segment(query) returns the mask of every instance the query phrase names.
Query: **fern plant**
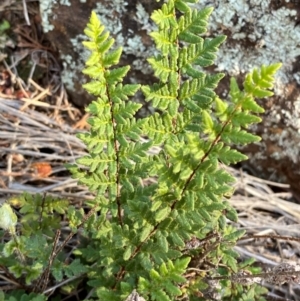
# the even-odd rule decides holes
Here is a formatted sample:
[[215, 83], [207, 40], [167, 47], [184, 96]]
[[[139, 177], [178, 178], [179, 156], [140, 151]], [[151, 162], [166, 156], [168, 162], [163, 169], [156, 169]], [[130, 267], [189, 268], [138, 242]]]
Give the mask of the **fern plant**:
[[[88, 247], [77, 250], [76, 254], [93, 263], [89, 284], [94, 288], [96, 296], [101, 300], [124, 300], [135, 291], [148, 300], [174, 300], [186, 294], [192, 299], [201, 298], [201, 292], [208, 284], [203, 280], [215, 269], [207, 269], [204, 273], [196, 274], [191, 285], [186, 277], [193, 260], [197, 259], [196, 267], [201, 267], [208, 263], [213, 266], [225, 265], [229, 274], [238, 272], [237, 255], [231, 248], [245, 232], [226, 225], [226, 218], [236, 221], [236, 213], [226, 200], [232, 193], [233, 177], [221, 167], [247, 158], [231, 146], [259, 141], [258, 137], [246, 131], [249, 125], [261, 121], [255, 114], [264, 111], [253, 99], [272, 95], [273, 77], [280, 64], [265, 66], [248, 74], [242, 91], [233, 78], [230, 84], [230, 99], [226, 101], [219, 98], [214, 91], [224, 74], [208, 74], [202, 69], [213, 64], [219, 46], [225, 40], [225, 36], [219, 36], [212, 39], [200, 37], [206, 32], [208, 18], [213, 8], [206, 8], [200, 11], [189, 6], [196, 1], [170, 0], [151, 15], [159, 29], [151, 34], [160, 54], [148, 59], [159, 81], [151, 86], [141, 86], [134, 84], [122, 85], [130, 66], [117, 67], [122, 52], [121, 48], [113, 48], [113, 41], [96, 15], [92, 14], [85, 32], [89, 39], [83, 45], [92, 52], [83, 71], [92, 80], [83, 87], [97, 98], [86, 110], [92, 115], [89, 121], [92, 130], [79, 136], [86, 145], [89, 154], [76, 162], [80, 165], [70, 166], [74, 177], [96, 194], [93, 205], [98, 207], [98, 213], [90, 219], [85, 232], [93, 238]], [[157, 112], [151, 116], [138, 120], [134, 117], [141, 105], [128, 99], [140, 88]], [[150, 154], [152, 146], [159, 146], [162, 150], [157, 154]], [[196, 251], [191, 246], [193, 241], [197, 243]], [[147, 142], [140, 141], [142, 136], [147, 138]], [[147, 181], [151, 176], [155, 182]]]
[[[154, 11], [151, 17], [159, 29], [151, 34], [159, 53], [148, 60], [158, 80], [154, 85], [123, 84], [123, 80], [129, 70], [129, 66], [118, 66], [123, 49], [114, 47], [114, 41], [93, 11], [85, 32], [89, 40], [84, 42], [84, 46], [91, 52], [83, 72], [92, 79], [83, 87], [96, 98], [88, 107], [90, 131], [78, 135], [86, 145], [89, 154], [77, 160], [77, 164], [67, 166], [73, 176], [95, 193], [95, 198], [87, 204], [93, 208], [87, 215], [62, 200], [28, 195], [17, 202], [22, 215], [20, 235], [16, 235], [15, 230], [17, 219], [8, 204], [1, 208], [0, 217], [11, 216], [0, 221], [0, 226], [11, 233], [12, 241], [0, 243], [2, 254], [0, 266], [9, 269], [9, 274], [14, 281], [25, 277], [25, 284], [18, 290], [7, 296], [7, 300], [20, 293], [26, 300], [31, 297], [42, 301], [47, 293], [47, 281], [59, 282], [66, 278], [85, 275], [89, 289], [89, 300], [153, 300], [164, 301], [184, 299], [191, 300], [206, 300], [214, 294], [233, 300], [259, 298], [266, 291], [254, 284], [246, 289], [237, 281], [233, 281], [241, 271], [247, 270], [246, 265], [238, 261], [238, 255], [232, 248], [244, 232], [227, 224], [227, 219], [237, 221], [237, 214], [226, 199], [233, 193], [234, 178], [224, 169], [225, 165], [233, 164], [248, 158], [232, 147], [258, 141], [259, 137], [248, 132], [248, 126], [262, 120], [255, 114], [264, 112], [254, 99], [271, 96], [275, 72], [281, 64], [267, 65], [248, 74], [241, 90], [235, 79], [231, 79], [229, 99], [223, 100], [213, 91], [225, 74], [210, 74], [203, 69], [213, 64], [219, 47], [226, 37], [204, 38], [212, 8], [206, 8], [200, 11], [190, 6], [197, 0], [169, 0], [158, 10]], [[136, 119], [135, 115], [142, 105], [130, 100], [140, 88], [156, 111], [152, 116]], [[81, 244], [71, 254], [76, 257], [70, 264], [66, 264], [66, 253], [64, 249], [73, 235], [78, 235]], [[59, 245], [62, 214], [67, 217], [69, 233]], [[212, 281], [215, 276], [220, 278], [221, 291]], [[12, 261], [16, 253], [18, 257], [17, 264]], [[77, 229], [84, 226], [84, 230], [79, 234]], [[159, 148], [159, 152], [153, 152], [153, 147]], [[37, 253], [42, 242], [43, 250]]]

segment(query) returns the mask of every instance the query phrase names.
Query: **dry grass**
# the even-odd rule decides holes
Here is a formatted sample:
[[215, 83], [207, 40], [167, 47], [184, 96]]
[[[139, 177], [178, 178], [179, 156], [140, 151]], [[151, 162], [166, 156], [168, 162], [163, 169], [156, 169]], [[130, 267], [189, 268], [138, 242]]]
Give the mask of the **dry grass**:
[[[48, 105], [46, 112], [39, 112], [34, 108], [30, 108], [32, 104], [24, 110], [22, 110], [27, 103], [21, 100], [4, 99], [0, 97], [0, 143], [2, 151], [1, 153], [0, 172], [1, 181], [0, 186], [0, 192], [2, 199], [10, 194], [17, 194], [27, 191], [36, 193], [47, 192], [76, 199], [79, 198], [89, 198], [88, 192], [83, 188], [77, 186], [76, 181], [71, 179], [69, 174], [64, 167], [64, 163], [74, 163], [75, 159], [81, 156], [85, 153], [83, 143], [75, 136], [78, 130], [63, 121], [61, 115], [57, 111], [65, 115], [66, 109], [51, 105]], [[41, 163], [48, 163], [51, 167], [51, 173], [45, 175], [34, 167]], [[43, 106], [48, 104], [44, 103]]]
[[[246, 240], [241, 240], [235, 248], [243, 257], [248, 257], [255, 258], [264, 269], [273, 267], [282, 262], [286, 262], [299, 264], [300, 246], [300, 205], [291, 201], [293, 195], [289, 192], [282, 192], [274, 193], [274, 188], [278, 190], [288, 190], [289, 186], [287, 185], [268, 181], [246, 174], [241, 171], [230, 168], [230, 172], [236, 177], [236, 194], [230, 199], [230, 203], [236, 208], [239, 213], [239, 221], [237, 226], [246, 230], [250, 238]], [[270, 294], [278, 297], [280, 296], [284, 298], [278, 300], [300, 300], [299, 296], [300, 288], [299, 284], [288, 284], [283, 286], [277, 287], [264, 283], [264, 285], [277, 292]]]
[[[64, 163], [70, 163], [83, 154], [84, 146], [75, 136], [77, 129], [86, 126], [84, 122], [80, 123], [83, 113], [70, 103], [61, 78], [61, 69], [57, 56], [42, 32], [39, 15], [38, 1], [22, 1], [6, 0], [0, 6], [0, 18], [7, 19], [11, 25], [11, 36], [6, 39], [10, 41], [7, 49], [7, 58], [2, 57], [0, 61], [0, 146], [2, 151], [0, 155], [0, 202], [5, 200], [9, 194], [18, 194], [24, 191], [37, 192], [50, 192], [57, 195], [69, 197], [73, 199], [86, 199], [91, 197], [77, 185], [75, 181], [70, 179], [70, 175], [64, 167]], [[43, 171], [40, 167], [44, 168], [48, 166], [47, 172]], [[11, 52], [10, 44], [15, 48]]]

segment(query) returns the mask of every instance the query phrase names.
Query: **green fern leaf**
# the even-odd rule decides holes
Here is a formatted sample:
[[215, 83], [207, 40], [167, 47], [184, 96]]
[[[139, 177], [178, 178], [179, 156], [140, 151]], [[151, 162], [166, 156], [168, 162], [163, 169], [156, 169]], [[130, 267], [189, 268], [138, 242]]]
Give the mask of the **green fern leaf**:
[[176, 10], [177, 8], [180, 12], [184, 13], [187, 13], [191, 11], [190, 7], [183, 1], [179, 0], [178, 0], [175, 3]]
[[204, 42], [203, 47], [204, 48], [197, 51], [196, 50], [197, 56], [193, 61], [194, 64], [203, 67], [207, 67], [213, 64], [214, 60], [216, 59], [216, 55], [217, 51], [220, 46], [220, 44], [224, 42], [226, 38], [226, 36], [218, 36], [218, 37], [211, 39], [206, 39]]
[[238, 112], [233, 116], [232, 121], [233, 125], [235, 126], [239, 126], [246, 127], [254, 123], [258, 123], [261, 122], [262, 119], [261, 118], [251, 114], [247, 112]]
[[[103, 67], [107, 68], [118, 63], [120, 59], [122, 53], [122, 49], [120, 46], [119, 48], [110, 52], [103, 57], [102, 63]], [[103, 52], [103, 53], [110, 48], [113, 44], [113, 39], [111, 39], [112, 43], [111, 42], [108, 46], [107, 44], [107, 49], [101, 49], [100, 47], [99, 51]]]
[[148, 61], [151, 65], [154, 71], [155, 76], [159, 77], [163, 83], [166, 83], [168, 79], [170, 73], [173, 71], [171, 67], [170, 68], [170, 63], [168, 57], [163, 57], [159, 56], [155, 58], [149, 58]]
[[236, 130], [234, 129], [229, 132], [225, 132], [221, 134], [222, 140], [227, 143], [233, 143], [237, 145], [239, 144], [243, 145], [251, 143], [260, 141], [261, 139], [260, 137], [247, 132], [243, 130]]
[[155, 291], [157, 292], [153, 292], [152, 291], [151, 296], [153, 299], [153, 300], [162, 301], [172, 301], [164, 291]]
[[264, 97], [271, 96], [274, 94], [270, 91], [266, 89], [270, 89], [273, 87], [274, 77], [275, 72], [282, 66], [279, 62], [278, 64], [274, 64], [269, 66], [262, 66], [261, 70], [254, 69], [251, 73], [248, 74], [244, 83], [244, 88], [246, 92], [256, 97], [262, 98]]
[[[128, 72], [130, 68], [129, 66], [125, 66], [123, 67], [117, 68], [110, 70], [106, 71], [106, 80], [109, 85], [113, 85], [121, 81], [125, 77]], [[137, 87], [139, 86], [137, 85], [136, 85]], [[135, 93], [134, 91], [133, 95]], [[98, 73], [99, 75], [99, 72]]]
[[169, 28], [176, 27], [177, 25], [176, 19], [173, 14], [174, 10], [174, 1], [172, 0], [170, 1], [168, 1], [168, 3], [162, 5], [162, 8], [154, 11], [151, 16], [151, 18], [161, 29], [165, 28]]
[[[207, 21], [213, 10], [212, 8], [206, 8], [200, 11], [187, 9], [185, 12], [186, 13], [184, 18], [182, 17], [179, 21], [179, 27], [181, 31], [179, 35], [179, 39], [186, 42], [191, 43], [198, 43], [202, 41], [202, 40], [198, 35], [204, 34], [207, 30], [207, 25], [208, 25]], [[179, 1], [176, 1], [176, 5], [177, 3]]]
[[247, 160], [247, 156], [242, 154], [236, 150], [229, 149], [231, 148], [227, 146], [223, 148], [218, 152], [219, 159], [220, 161], [227, 165], [234, 164], [235, 164], [241, 161]]
[[248, 110], [253, 112], [256, 113], [264, 113], [265, 111], [264, 109], [255, 102], [252, 96], [246, 96], [243, 100], [241, 105], [244, 110]]
[[170, 212], [170, 208], [168, 207], [166, 207], [162, 209], [157, 211], [155, 214], [155, 220], [158, 222], [164, 219], [168, 216]]

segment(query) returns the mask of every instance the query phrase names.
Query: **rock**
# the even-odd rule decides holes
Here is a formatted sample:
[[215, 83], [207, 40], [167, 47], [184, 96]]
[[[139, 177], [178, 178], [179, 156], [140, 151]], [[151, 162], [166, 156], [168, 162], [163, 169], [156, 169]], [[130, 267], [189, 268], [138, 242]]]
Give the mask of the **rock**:
[[[210, 5], [216, 7], [210, 19], [209, 35], [224, 34], [228, 36], [227, 40], [221, 48], [215, 65], [210, 70], [223, 72], [227, 74], [217, 91], [223, 98], [227, 97], [229, 76], [236, 76], [241, 83], [245, 74], [254, 67], [279, 62], [284, 63], [276, 78], [274, 98], [259, 101], [266, 109], [262, 123], [252, 128], [262, 139], [261, 143], [253, 144], [243, 149], [250, 158], [246, 164], [250, 167], [254, 174], [272, 180], [290, 183], [293, 190], [300, 196], [300, 158], [299, 154], [300, 142], [300, 32], [299, 24], [300, 18], [300, 1], [274, 1], [268, 0], [254, 1], [238, 0], [234, 1], [214, 0], [202, 0], [198, 6], [202, 7]], [[83, 32], [92, 9], [96, 11], [104, 24], [116, 40], [116, 45], [122, 45], [124, 49], [124, 57], [121, 63], [134, 65], [128, 79], [132, 82], [150, 83], [153, 79], [151, 71], [145, 61], [154, 51], [153, 43], [147, 35], [153, 29], [149, 16], [154, 9], [161, 4], [154, 1], [142, 0], [133, 0], [126, 2], [119, 0], [104, 1], [94, 0], [80, 1], [76, 0], [62, 1], [58, 4], [53, 0], [40, 0], [40, 6], [44, 29], [55, 46], [59, 49], [65, 69], [63, 75], [64, 82], [76, 104], [82, 106], [86, 105], [91, 100], [82, 89], [81, 84], [86, 81], [81, 72], [86, 54], [80, 43], [84, 38]]]

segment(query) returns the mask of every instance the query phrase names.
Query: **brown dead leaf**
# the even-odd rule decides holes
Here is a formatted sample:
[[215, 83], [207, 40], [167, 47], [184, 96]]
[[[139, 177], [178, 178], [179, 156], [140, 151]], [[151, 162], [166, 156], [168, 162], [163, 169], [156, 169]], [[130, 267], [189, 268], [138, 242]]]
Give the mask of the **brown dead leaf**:
[[31, 164], [31, 167], [34, 171], [36, 176], [38, 177], [45, 178], [49, 176], [52, 172], [52, 168], [50, 164], [46, 162], [38, 162]]

